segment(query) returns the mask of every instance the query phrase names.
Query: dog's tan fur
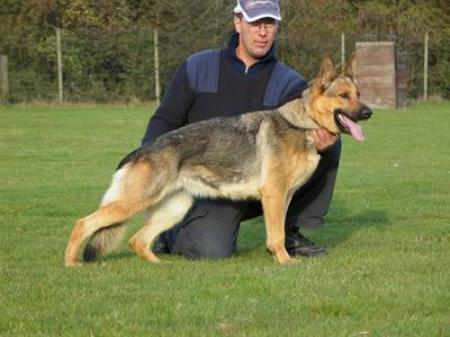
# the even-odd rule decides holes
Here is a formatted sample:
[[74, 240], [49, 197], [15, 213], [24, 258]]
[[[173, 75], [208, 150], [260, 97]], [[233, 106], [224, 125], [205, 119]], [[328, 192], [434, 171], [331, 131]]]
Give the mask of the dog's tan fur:
[[[317, 166], [320, 156], [316, 150], [312, 133], [314, 129], [324, 128], [337, 135], [341, 131], [335, 120], [335, 112], [337, 108], [355, 121], [365, 106], [361, 103], [353, 77], [354, 59], [353, 56], [342, 73], [338, 76], [330, 59], [325, 59], [312, 87], [304, 92], [303, 98], [292, 101], [275, 110], [249, 113], [234, 119], [213, 120], [186, 127], [160, 138], [152, 145], [128, 156], [115, 174], [113, 181], [98, 210], [90, 215], [76, 221], [65, 254], [65, 266], [77, 265], [79, 251], [84, 241], [93, 235], [85, 250], [85, 258], [101, 256], [113, 248], [122, 234], [121, 224], [139, 212], [147, 211], [144, 227], [130, 238], [129, 246], [139, 257], [151, 262], [159, 262], [158, 258], [151, 250], [151, 245], [157, 236], [183, 219], [196, 196], [229, 198], [233, 200], [254, 199], [261, 200], [265, 218], [268, 249], [279, 263], [284, 264], [292, 261], [285, 248], [284, 222], [288, 206], [294, 192], [310, 178]], [[234, 145], [228, 145], [219, 139], [216, 144], [203, 144], [201, 137], [187, 145], [184, 140], [191, 140], [199, 130], [204, 131], [210, 130], [230, 141], [240, 141], [243, 150], [242, 160], [236, 162], [229, 158]], [[237, 140], [222, 134], [224, 125], [229, 125], [242, 137]], [[342, 92], [348, 93], [352, 99], [342, 99]], [[209, 151], [207, 146], [216, 146], [215, 151]], [[189, 146], [196, 151], [184, 151]], [[216, 156], [211, 161], [208, 156]]]

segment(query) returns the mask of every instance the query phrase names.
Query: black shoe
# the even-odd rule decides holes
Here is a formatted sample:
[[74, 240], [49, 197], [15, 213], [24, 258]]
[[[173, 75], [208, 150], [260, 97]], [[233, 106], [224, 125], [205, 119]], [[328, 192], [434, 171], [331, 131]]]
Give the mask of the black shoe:
[[286, 234], [286, 238], [285, 245], [287, 251], [290, 256], [296, 256], [317, 257], [321, 256], [326, 255], [327, 252], [325, 248], [319, 246], [310, 240], [305, 237], [300, 233], [291, 232]]
[[164, 239], [161, 234], [155, 241], [152, 248], [151, 249], [153, 253], [158, 254], [170, 254], [170, 250], [168, 245], [165, 239]]

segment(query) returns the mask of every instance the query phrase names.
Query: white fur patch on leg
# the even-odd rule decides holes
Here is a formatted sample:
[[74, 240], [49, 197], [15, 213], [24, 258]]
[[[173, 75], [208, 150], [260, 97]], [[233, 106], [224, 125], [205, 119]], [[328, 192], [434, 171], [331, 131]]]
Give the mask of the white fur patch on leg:
[[154, 209], [150, 210], [153, 214], [150, 214], [152, 221], [170, 224], [172, 225], [182, 220], [184, 216], [190, 208], [192, 206], [193, 200], [192, 196], [184, 191], [175, 192], [175, 193], [168, 196], [159, 203]]
[[162, 232], [169, 229], [182, 220], [185, 215], [191, 207], [193, 202], [192, 196], [184, 191], [180, 191], [168, 196], [154, 207], [150, 209], [146, 221], [147, 224], [137, 235], [141, 241], [146, 243], [149, 247], [158, 235]]
[[110, 186], [104, 195], [101, 202], [101, 206], [103, 206], [118, 200], [120, 195], [122, 191], [122, 187], [124, 179], [128, 170], [128, 165], [125, 165], [125, 166], [118, 170], [117, 170], [113, 176], [112, 182]]

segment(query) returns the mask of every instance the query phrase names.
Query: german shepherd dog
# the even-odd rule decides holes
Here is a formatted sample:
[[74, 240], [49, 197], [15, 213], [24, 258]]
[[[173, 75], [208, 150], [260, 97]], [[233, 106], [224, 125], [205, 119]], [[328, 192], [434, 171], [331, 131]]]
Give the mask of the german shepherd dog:
[[360, 141], [365, 137], [356, 121], [368, 119], [372, 113], [368, 107], [360, 102], [358, 89], [354, 80], [355, 59], [353, 54], [342, 72], [338, 75], [330, 58], [325, 58], [318, 74], [310, 88], [304, 91], [301, 99], [292, 100], [278, 109], [253, 112], [230, 118], [215, 118], [188, 125], [163, 135], [150, 144], [133, 151], [122, 160], [98, 209], [93, 213], [76, 221], [65, 252], [65, 266], [78, 266], [78, 255], [83, 242], [91, 237], [84, 250], [84, 260], [92, 260], [110, 251], [118, 244], [123, 233], [123, 223], [144, 210], [146, 215], [144, 225], [129, 241], [129, 246], [139, 257], [151, 262], [159, 262], [158, 258], [151, 250], [151, 246], [157, 236], [181, 221], [192, 205], [194, 197], [224, 198], [235, 200], [261, 200], [265, 219], [267, 248], [281, 265], [292, 261], [285, 248], [285, 216], [291, 198], [294, 192], [308, 180], [317, 167], [320, 157], [316, 150], [312, 134], [314, 129], [323, 128], [334, 134], [348, 133]]

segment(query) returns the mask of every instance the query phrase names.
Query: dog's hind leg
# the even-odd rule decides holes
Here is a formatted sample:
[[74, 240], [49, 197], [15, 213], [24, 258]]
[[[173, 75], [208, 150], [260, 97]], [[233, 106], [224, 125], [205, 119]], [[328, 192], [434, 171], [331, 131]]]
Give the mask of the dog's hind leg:
[[[116, 231], [116, 227], [151, 205], [156, 203], [162, 198], [164, 193], [161, 189], [161, 181], [168, 181], [167, 177], [161, 173], [158, 175], [152, 173], [152, 167], [147, 163], [138, 163], [129, 164], [120, 169], [115, 173], [112, 184], [106, 193], [98, 210], [90, 215], [76, 221], [67, 246], [65, 254], [65, 262], [66, 266], [70, 266], [77, 265], [77, 257], [81, 246], [85, 240], [93, 234], [106, 235], [108, 230], [112, 231]], [[88, 246], [88, 252], [94, 255], [100, 255], [116, 244], [116, 239], [120, 239], [120, 235], [110, 236], [107, 240], [93, 240]]]
[[79, 250], [84, 241], [94, 233], [103, 228], [124, 222], [145, 208], [144, 202], [129, 204], [127, 202], [117, 201], [101, 207], [95, 212], [81, 219], [77, 220], [71, 234], [65, 253], [65, 266], [73, 266], [78, 265], [77, 260]]
[[157, 204], [148, 210], [148, 215], [143, 228], [130, 238], [129, 243], [130, 248], [140, 257], [145, 260], [152, 262], [159, 262], [158, 258], [151, 250], [152, 244], [158, 235], [162, 232], [169, 229], [183, 219], [185, 215], [191, 207], [193, 202], [192, 196], [186, 192], [182, 191], [178, 191], [168, 195]]

